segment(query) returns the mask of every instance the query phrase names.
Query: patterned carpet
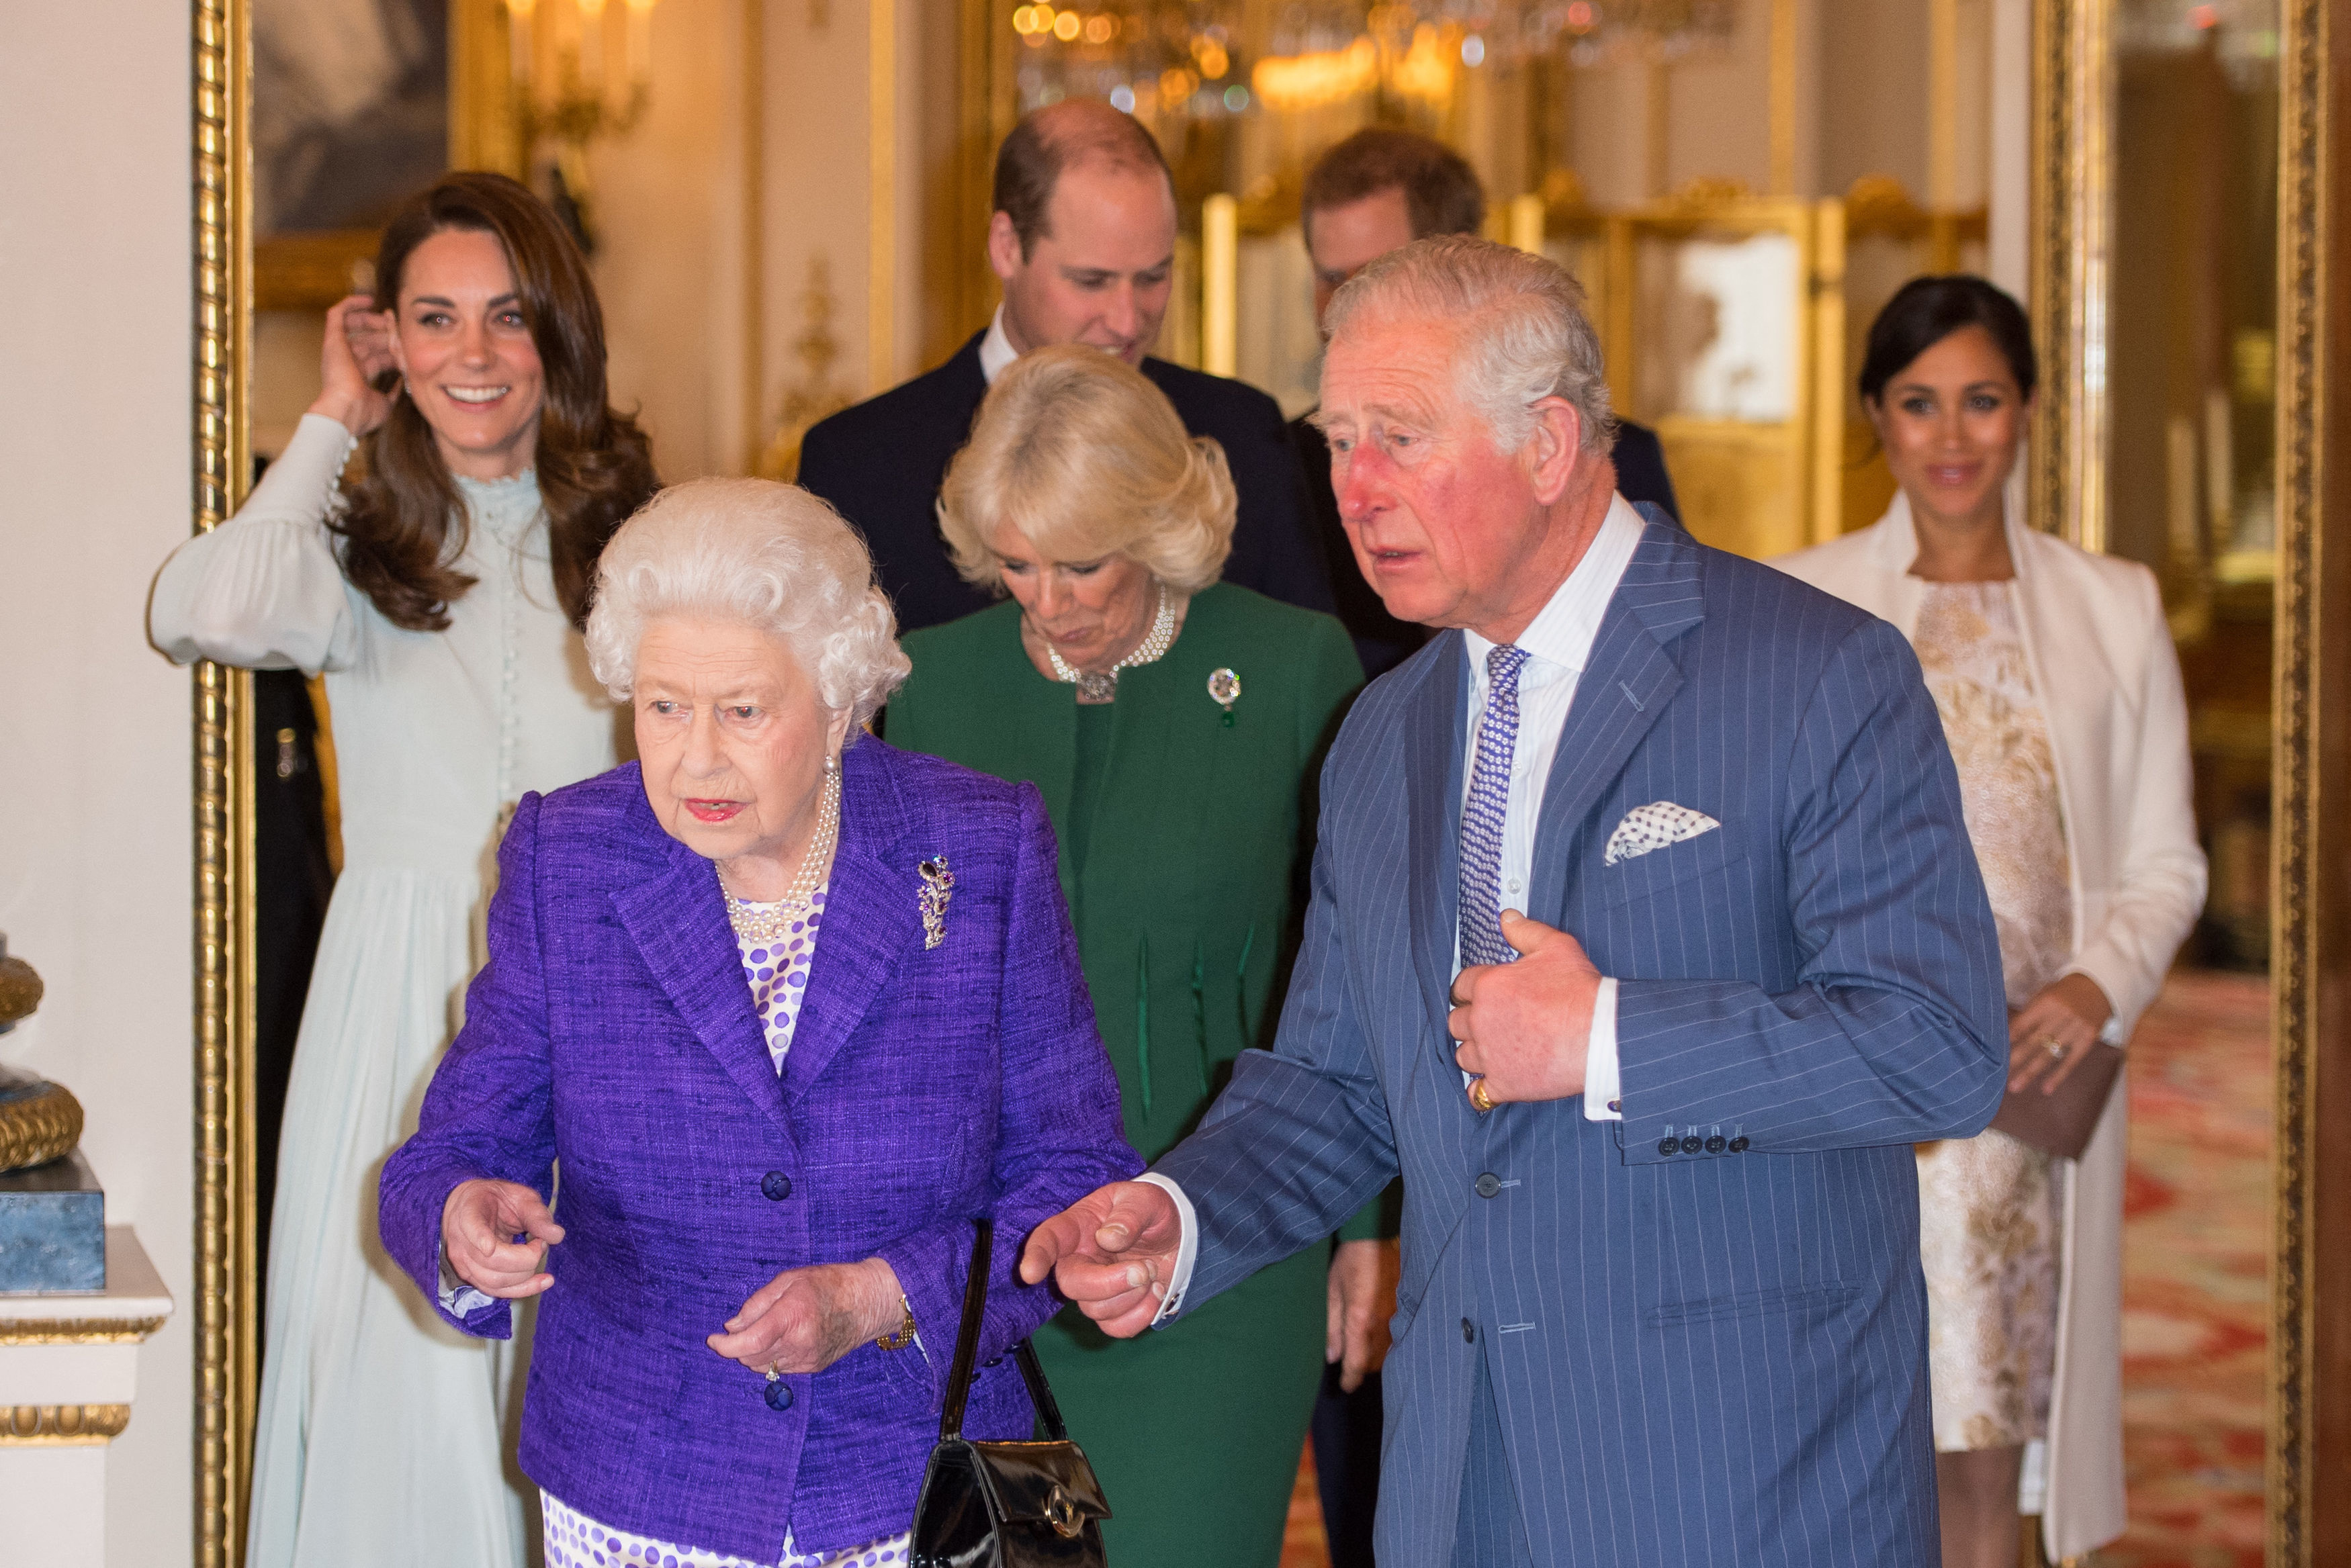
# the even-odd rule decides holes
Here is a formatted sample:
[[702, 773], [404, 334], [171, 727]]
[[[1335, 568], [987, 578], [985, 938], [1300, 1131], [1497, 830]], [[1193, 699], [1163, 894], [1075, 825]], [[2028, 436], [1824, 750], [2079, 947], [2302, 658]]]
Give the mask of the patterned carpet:
[[[2262, 1540], [2263, 1407], [2271, 1127], [2267, 982], [2260, 977], [2183, 970], [2174, 975], [2134, 1039], [2130, 1086], [2133, 1125], [2126, 1226], [2125, 1420], [2131, 1525], [2124, 1540], [2095, 1556], [2095, 1568], [2261, 1568]], [[1281, 1560], [1282, 1568], [1328, 1568], [1311, 1456], [1301, 1465]]]
[[2262, 1561], [2269, 1193], [2272, 1116], [2267, 981], [2261, 976], [2178, 971], [2134, 1037], [2130, 1072], [2132, 1137], [2126, 1211], [2125, 1302], [2125, 1435], [2131, 1522], [2124, 1540], [2096, 1556], [2097, 1568], [2258, 1568]]

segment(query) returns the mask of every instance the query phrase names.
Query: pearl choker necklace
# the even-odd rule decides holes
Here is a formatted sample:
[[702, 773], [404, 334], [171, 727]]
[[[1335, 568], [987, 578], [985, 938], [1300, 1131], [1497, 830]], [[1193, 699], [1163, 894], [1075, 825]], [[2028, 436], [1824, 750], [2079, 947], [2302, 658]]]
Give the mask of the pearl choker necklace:
[[1081, 670], [1068, 664], [1049, 639], [1043, 639], [1050, 662], [1059, 680], [1077, 686], [1079, 701], [1090, 704], [1104, 704], [1114, 700], [1118, 673], [1124, 669], [1152, 663], [1162, 658], [1174, 639], [1176, 620], [1174, 599], [1164, 581], [1159, 586], [1158, 604], [1149, 633], [1138, 647], [1106, 671]]
[[837, 841], [840, 818], [841, 775], [836, 759], [828, 758], [826, 777], [819, 820], [799, 872], [781, 900], [771, 902], [744, 900], [722, 886], [730, 926], [738, 936], [756, 942], [771, 943], [787, 937], [793, 923], [805, 919], [820, 887]]

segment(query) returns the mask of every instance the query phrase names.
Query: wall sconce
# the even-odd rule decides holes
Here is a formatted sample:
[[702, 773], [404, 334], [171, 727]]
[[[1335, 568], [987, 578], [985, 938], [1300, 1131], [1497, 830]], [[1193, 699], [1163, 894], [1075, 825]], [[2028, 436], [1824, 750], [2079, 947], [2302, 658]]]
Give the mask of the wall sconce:
[[525, 170], [536, 171], [545, 151], [551, 202], [571, 225], [584, 248], [592, 251], [595, 230], [591, 218], [587, 151], [596, 140], [626, 136], [641, 120], [650, 99], [652, 14], [657, 0], [506, 0], [513, 112]]

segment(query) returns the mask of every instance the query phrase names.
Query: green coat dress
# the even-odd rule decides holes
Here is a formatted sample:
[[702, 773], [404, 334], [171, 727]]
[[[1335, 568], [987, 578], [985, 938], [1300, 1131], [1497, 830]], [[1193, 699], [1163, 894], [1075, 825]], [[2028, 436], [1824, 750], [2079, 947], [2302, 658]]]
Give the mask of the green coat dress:
[[[1150, 1160], [1197, 1125], [1241, 1049], [1270, 1044], [1300, 917], [1315, 774], [1346, 704], [1364, 679], [1352, 644], [1338, 620], [1220, 584], [1194, 597], [1179, 636], [1159, 661], [1122, 671], [1114, 703], [1080, 707], [1072, 687], [1042, 677], [1021, 649], [1019, 607], [1008, 602], [904, 639], [914, 672], [887, 709], [888, 741], [1040, 788], [1061, 841], [1060, 867], [1102, 1039], [1119, 1075], [1127, 1137]], [[1322, 1366], [1326, 1252], [1315, 1248], [1262, 1272], [1167, 1329], [1112, 1342], [1072, 1310], [1039, 1332], [1036, 1344], [1071, 1431], [1095, 1466], [1113, 1511], [1104, 1542], [1117, 1568], [1276, 1568], [1294, 1475]], [[1228, 711], [1208, 691], [1219, 670], [1239, 680]]]

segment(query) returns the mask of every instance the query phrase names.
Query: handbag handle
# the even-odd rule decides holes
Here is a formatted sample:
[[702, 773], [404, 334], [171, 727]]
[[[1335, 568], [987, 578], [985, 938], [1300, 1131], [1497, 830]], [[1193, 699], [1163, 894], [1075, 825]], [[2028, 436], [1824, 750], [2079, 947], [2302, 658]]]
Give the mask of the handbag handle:
[[[967, 1278], [957, 1339], [950, 1370], [940, 1429], [941, 1442], [958, 1441], [973, 1376], [986, 1303], [987, 1283], [992, 1251], [992, 1220], [984, 1217], [976, 1220], [977, 1237]], [[1028, 1337], [1024, 1337], [1014, 1348], [1014, 1355], [1039, 1416], [1052, 1441], [1067, 1441], [1066, 1426]]]

